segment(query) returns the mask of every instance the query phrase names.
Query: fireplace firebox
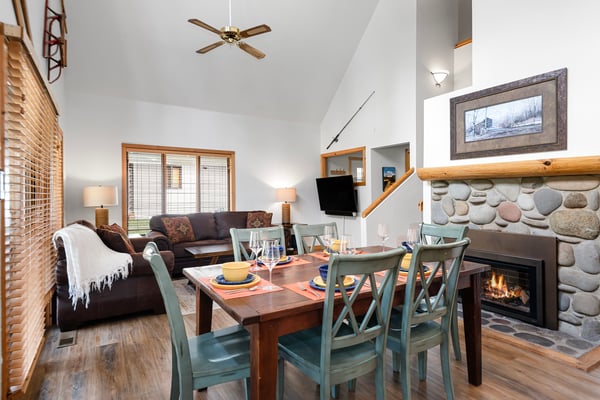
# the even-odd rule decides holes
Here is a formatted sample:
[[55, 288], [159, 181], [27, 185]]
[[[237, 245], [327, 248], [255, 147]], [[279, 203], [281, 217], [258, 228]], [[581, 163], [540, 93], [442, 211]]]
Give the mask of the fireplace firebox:
[[471, 230], [468, 235], [472, 240], [464, 259], [491, 265], [491, 270], [482, 275], [481, 294], [482, 308], [550, 329], [558, 330], [557, 277], [557, 246], [555, 237], [527, 235], [481, 230]]

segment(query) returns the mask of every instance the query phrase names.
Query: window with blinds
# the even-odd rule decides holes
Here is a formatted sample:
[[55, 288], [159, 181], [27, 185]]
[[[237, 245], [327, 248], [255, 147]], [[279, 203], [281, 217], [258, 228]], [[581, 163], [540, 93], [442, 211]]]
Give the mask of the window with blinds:
[[9, 33], [1, 37], [2, 53], [0, 58], [2, 87], [0, 103], [4, 112], [4, 140], [0, 141], [4, 158], [0, 167], [4, 172], [4, 188], [2, 204], [2, 292], [2, 385], [9, 394], [17, 396], [25, 392], [44, 341], [45, 329], [50, 318], [50, 305], [55, 284], [55, 273], [56, 253], [52, 243], [52, 234], [63, 226], [63, 153], [62, 134], [58, 124], [57, 111], [43, 80], [30, 56], [31, 48], [28, 41], [17, 34], [10, 36], [10, 29], [4, 26], [4, 31]]
[[127, 205], [126, 224], [129, 233], [146, 233], [149, 229], [149, 219], [154, 215], [169, 213], [178, 214], [221, 211], [233, 209], [234, 177], [234, 152], [123, 144], [124, 189], [123, 194], [126, 198], [122, 203]]

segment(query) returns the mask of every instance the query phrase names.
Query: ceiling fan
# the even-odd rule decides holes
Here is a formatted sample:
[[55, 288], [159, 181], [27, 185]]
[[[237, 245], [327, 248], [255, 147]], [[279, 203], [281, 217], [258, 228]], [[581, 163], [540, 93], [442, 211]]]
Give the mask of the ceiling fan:
[[218, 35], [221, 39], [221, 40], [195, 51], [200, 54], [204, 54], [226, 43], [231, 44], [236, 44], [239, 48], [258, 59], [261, 59], [265, 57], [265, 53], [242, 41], [241, 39], [243, 39], [272, 31], [268, 25], [264, 24], [243, 30], [241, 30], [237, 27], [232, 25], [231, 20], [231, 0], [229, 0], [229, 24], [223, 27], [219, 30], [195, 18], [189, 19], [188, 22], [197, 25]]

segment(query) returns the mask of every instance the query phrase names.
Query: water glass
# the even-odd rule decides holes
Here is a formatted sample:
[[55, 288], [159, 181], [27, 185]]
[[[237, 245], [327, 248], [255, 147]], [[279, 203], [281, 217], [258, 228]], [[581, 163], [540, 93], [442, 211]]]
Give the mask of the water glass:
[[348, 234], [345, 234], [341, 236], [339, 253], [342, 254], [353, 254], [354, 250], [352, 242], [352, 235]]
[[335, 238], [334, 231], [332, 226], [325, 226], [324, 229], [324, 234], [322, 235], [322, 239], [326, 247], [326, 249], [330, 254], [331, 252], [331, 248], [330, 248], [332, 243]]

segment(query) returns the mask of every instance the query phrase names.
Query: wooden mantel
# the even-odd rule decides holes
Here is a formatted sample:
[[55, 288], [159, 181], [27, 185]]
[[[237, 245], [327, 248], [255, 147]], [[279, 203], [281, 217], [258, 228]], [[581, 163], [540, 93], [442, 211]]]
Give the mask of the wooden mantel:
[[600, 174], [600, 156], [583, 156], [585, 157], [555, 158], [498, 163], [422, 168], [417, 168], [417, 174], [422, 181], [441, 180], [481, 179], [548, 176], [589, 175], [596, 174]]

